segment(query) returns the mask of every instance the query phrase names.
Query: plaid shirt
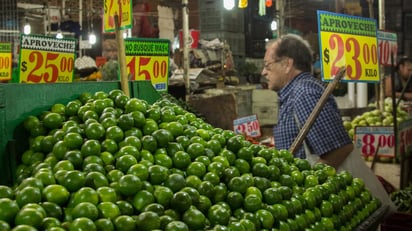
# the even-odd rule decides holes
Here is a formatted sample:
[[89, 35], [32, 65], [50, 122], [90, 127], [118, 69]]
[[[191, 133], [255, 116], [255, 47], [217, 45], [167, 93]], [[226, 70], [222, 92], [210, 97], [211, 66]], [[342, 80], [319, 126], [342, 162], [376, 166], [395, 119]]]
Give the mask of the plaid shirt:
[[[278, 150], [283, 149], [289, 149], [293, 142], [297, 136], [300, 129], [304, 124], [322, 95], [324, 91], [325, 87], [320, 81], [308, 73], [301, 73], [283, 88], [278, 92], [280, 108], [279, 113], [279, 120], [277, 126], [274, 127], [274, 132], [275, 146]], [[340, 112], [333, 96], [331, 94], [306, 136], [305, 141], [311, 153], [321, 155], [341, 147], [352, 142], [348, 134], [343, 125]], [[303, 143], [294, 156], [302, 159], [306, 157]], [[296, 116], [300, 124], [296, 124]]]

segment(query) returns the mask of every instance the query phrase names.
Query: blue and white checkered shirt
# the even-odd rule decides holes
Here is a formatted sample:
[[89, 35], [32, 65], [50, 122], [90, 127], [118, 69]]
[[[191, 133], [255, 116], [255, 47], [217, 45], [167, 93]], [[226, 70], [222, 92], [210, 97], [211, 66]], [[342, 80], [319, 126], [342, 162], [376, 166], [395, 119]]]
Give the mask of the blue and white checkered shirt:
[[[278, 124], [274, 128], [275, 147], [278, 149], [289, 149], [293, 142], [297, 136], [300, 129], [304, 124], [321, 97], [324, 91], [325, 87], [323, 83], [308, 73], [301, 73], [283, 88], [278, 92], [280, 108], [279, 113], [279, 119]], [[338, 107], [332, 94], [328, 99], [306, 136], [305, 141], [312, 154], [322, 155], [352, 142], [347, 132], [344, 127]], [[306, 157], [303, 143], [294, 156], [302, 159]], [[300, 124], [297, 126], [296, 115]]]

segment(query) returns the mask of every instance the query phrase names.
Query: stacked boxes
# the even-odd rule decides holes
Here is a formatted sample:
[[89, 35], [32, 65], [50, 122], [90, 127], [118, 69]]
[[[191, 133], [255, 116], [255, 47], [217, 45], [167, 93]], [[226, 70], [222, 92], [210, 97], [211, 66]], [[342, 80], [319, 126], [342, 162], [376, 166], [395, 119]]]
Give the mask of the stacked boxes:
[[244, 23], [244, 9], [241, 9], [236, 6], [231, 10], [226, 10], [223, 6], [223, 0], [199, 0], [199, 9], [200, 35], [201, 39], [209, 40], [218, 39], [223, 42], [226, 41], [230, 48], [235, 60], [240, 57], [244, 59], [245, 53], [245, 46]]
[[277, 124], [278, 120], [278, 98], [277, 93], [271, 90], [267, 89], [255, 89], [252, 93], [253, 114], [256, 114], [258, 119], [261, 126], [273, 125]]

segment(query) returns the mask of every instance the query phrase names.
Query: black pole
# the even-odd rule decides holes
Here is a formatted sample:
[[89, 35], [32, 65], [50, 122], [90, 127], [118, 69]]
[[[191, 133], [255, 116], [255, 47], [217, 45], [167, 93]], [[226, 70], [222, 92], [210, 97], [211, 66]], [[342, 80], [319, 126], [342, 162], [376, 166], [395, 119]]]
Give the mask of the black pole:
[[[394, 55], [395, 54], [391, 53], [391, 60], [392, 66], [391, 71], [391, 75], [392, 95], [392, 104], [393, 110], [392, 112], [393, 116], [393, 120], [394, 136], [396, 147], [395, 145], [394, 154], [395, 158], [398, 158], [398, 147], [397, 149], [398, 143], [398, 137], [397, 132], [398, 134], [397, 115], [397, 107], [396, 96], [395, 81], [396, 67], [394, 59]], [[402, 158], [400, 156], [400, 162]]]

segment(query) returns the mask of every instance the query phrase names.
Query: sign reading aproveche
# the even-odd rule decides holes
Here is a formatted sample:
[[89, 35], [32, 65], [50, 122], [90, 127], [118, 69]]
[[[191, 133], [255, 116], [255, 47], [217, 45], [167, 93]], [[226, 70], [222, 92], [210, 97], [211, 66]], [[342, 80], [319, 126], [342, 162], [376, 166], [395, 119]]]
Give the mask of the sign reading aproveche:
[[12, 77], [12, 48], [11, 43], [8, 43], [0, 42], [0, 81], [3, 80], [3, 81], [10, 80]]
[[76, 41], [73, 39], [58, 39], [53, 37], [30, 35], [21, 35], [19, 62], [19, 73], [20, 83], [44, 83], [67, 82], [72, 82], [73, 78], [76, 46]]
[[318, 18], [319, 40], [320, 56], [323, 81], [331, 81], [341, 67], [346, 67], [346, 76], [341, 80], [348, 82], [380, 82], [377, 34], [376, 19], [365, 18], [322, 11], [317, 11]]
[[132, 27], [132, 1], [130, 0], [104, 0], [104, 9], [103, 26], [104, 32], [114, 32], [116, 27], [115, 24], [115, 20], [114, 18], [117, 14], [119, 21], [119, 29], [127, 29]]
[[170, 41], [166, 39], [150, 39], [128, 38], [125, 41], [125, 48], [127, 72], [131, 80], [150, 80], [157, 91], [166, 92], [168, 89], [169, 61], [170, 47]]

